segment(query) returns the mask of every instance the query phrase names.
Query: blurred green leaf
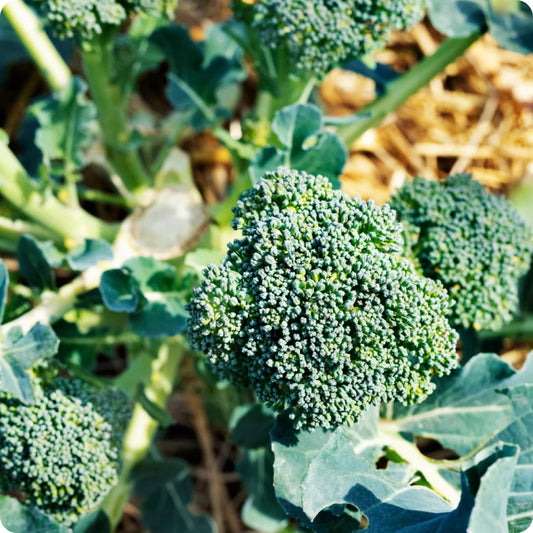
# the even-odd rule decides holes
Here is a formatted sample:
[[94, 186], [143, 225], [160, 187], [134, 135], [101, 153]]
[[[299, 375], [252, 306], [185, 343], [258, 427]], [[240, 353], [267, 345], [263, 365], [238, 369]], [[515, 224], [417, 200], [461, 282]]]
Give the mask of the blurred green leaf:
[[67, 529], [60, 526], [50, 520], [46, 515], [35, 508], [24, 506], [14, 498], [9, 496], [0, 496], [0, 515], [1, 525], [4, 527], [3, 532], [8, 531], [12, 533], [67, 533]]
[[164, 459], [159, 461], [146, 460], [135, 468], [133, 475], [135, 483], [135, 493], [146, 498], [142, 506], [143, 524], [153, 533], [213, 533], [217, 530], [212, 520], [205, 514], [192, 514], [188, 507], [192, 499], [193, 486], [190, 478], [189, 469], [185, 462], [177, 459]]
[[218, 32], [210, 32], [212, 44], [206, 46], [192, 41], [187, 28], [177, 25], [169, 25], [155, 31], [151, 37], [151, 41], [158, 46], [170, 63], [169, 84], [167, 90], [167, 97], [174, 107], [183, 113], [190, 113], [192, 126], [199, 130], [218, 119], [230, 116], [233, 110], [233, 105], [228, 105], [228, 100], [220, 97], [227, 92], [228, 86], [233, 86], [247, 77], [241, 61], [241, 51], [232, 44], [231, 47], [219, 48], [219, 54], [215, 52], [222, 37]]
[[55, 289], [55, 280], [54, 275], [39, 242], [29, 235], [24, 235], [18, 240], [17, 251], [17, 256], [19, 263], [20, 273], [34, 291], [41, 292], [46, 289]]
[[338, 188], [340, 184], [338, 178], [342, 171], [347, 159], [347, 151], [342, 141], [333, 133], [323, 129], [322, 113], [316, 106], [307, 104], [294, 104], [277, 112], [272, 123], [272, 128], [281, 144], [282, 148], [271, 146], [263, 148], [250, 166], [250, 174], [253, 180], [257, 181], [267, 171], [275, 171], [278, 166], [282, 166], [328, 177], [334, 186]]

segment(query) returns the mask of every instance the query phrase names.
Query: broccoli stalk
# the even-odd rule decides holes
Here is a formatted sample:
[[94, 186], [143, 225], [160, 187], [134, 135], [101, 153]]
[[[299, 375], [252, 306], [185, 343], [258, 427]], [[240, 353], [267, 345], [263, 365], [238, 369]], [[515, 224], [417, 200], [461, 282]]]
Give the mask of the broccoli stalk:
[[100, 389], [82, 380], [55, 377], [48, 383], [36, 386], [40, 389], [35, 405], [26, 405], [5, 393], [0, 393], [0, 462], [1, 468], [0, 483], [1, 489], [20, 492], [25, 498], [25, 502], [39, 508], [57, 523], [66, 526], [74, 524], [79, 517], [96, 509], [104, 496], [118, 479], [122, 441], [127, 422], [131, 414], [131, 407], [128, 397], [120, 391]]
[[[132, 15], [140, 13], [159, 18], [169, 18], [175, 10], [176, 0], [34, 0], [30, 4], [36, 8], [58, 38], [74, 38], [81, 47], [84, 69], [97, 110], [109, 162], [119, 178], [125, 192], [131, 192], [135, 195], [139, 194], [150, 185], [150, 178], [133, 143], [127, 119], [127, 98], [115, 83], [112, 47], [114, 38], [123, 23]], [[54, 90], [58, 90], [69, 85], [71, 77], [67, 68], [36, 21], [34, 15], [21, 0], [14, 0], [14, 4], [8, 11], [10, 21]]]
[[46, 34], [41, 27], [41, 23], [33, 11], [25, 5], [22, 0], [10, 0], [4, 7], [3, 12], [15, 31], [18, 35], [31, 56], [37, 64], [50, 87], [56, 91], [62, 90], [70, 85], [71, 81], [71, 72]]
[[81, 209], [65, 205], [50, 194], [44, 195], [37, 185], [30, 178], [23, 167], [4, 141], [0, 137], [0, 191], [4, 198], [37, 223], [41, 224], [46, 231], [54, 236], [53, 240], [62, 239], [66, 241], [70, 240], [75, 242], [82, 237], [91, 238], [103, 238], [112, 242], [117, 233], [118, 227], [100, 220]]
[[381, 209], [372, 203], [350, 198], [333, 189], [326, 178], [280, 168], [276, 172], [267, 174], [250, 190], [242, 194], [234, 210], [233, 228], [242, 232], [243, 238], [230, 243], [225, 261], [220, 266], [210, 265], [204, 272], [204, 279], [189, 303], [188, 335], [193, 347], [204, 352], [210, 365], [219, 376], [238, 385], [252, 388], [260, 399], [278, 410], [288, 409], [298, 428], [334, 427], [355, 422], [368, 406], [391, 401], [420, 402], [435, 388], [430, 378], [449, 373], [457, 362], [455, 348], [457, 337], [446, 320], [449, 309], [448, 295], [440, 283], [420, 276], [409, 261], [402, 258], [402, 233], [394, 212], [386, 206]]

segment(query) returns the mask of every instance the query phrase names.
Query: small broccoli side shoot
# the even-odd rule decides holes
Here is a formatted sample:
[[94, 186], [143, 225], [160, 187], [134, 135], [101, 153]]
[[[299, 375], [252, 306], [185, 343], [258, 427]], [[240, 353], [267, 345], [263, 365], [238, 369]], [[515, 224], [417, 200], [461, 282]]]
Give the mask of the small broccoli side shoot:
[[0, 393], [0, 487], [2, 491], [16, 491], [23, 495], [25, 503], [38, 507], [57, 523], [68, 526], [76, 522], [79, 517], [95, 509], [109, 490], [117, 482], [123, 434], [131, 413], [131, 405], [126, 395], [116, 390], [98, 389], [82, 380], [56, 377], [50, 383], [43, 385], [36, 403], [32, 405], [26, 405], [4, 393]]
[[238, 385], [251, 387], [260, 399], [278, 410], [289, 409], [298, 427], [333, 427], [354, 422], [368, 406], [390, 401], [415, 402], [422, 401], [433, 388], [431, 377], [446, 374], [456, 365], [456, 335], [447, 322], [448, 296], [440, 283], [419, 276], [409, 262], [401, 257], [402, 245], [401, 227], [387, 206], [381, 209], [373, 203], [351, 198], [332, 188], [327, 178], [280, 168], [276, 172], [267, 174], [250, 190], [242, 194], [234, 212], [233, 227], [242, 231], [243, 239], [233, 241], [221, 266], [210, 265], [204, 272], [205, 278], [188, 305], [190, 316], [188, 331], [192, 345], [206, 354], [209, 362], [218, 375]]
[[33, 0], [29, 3], [36, 7], [38, 11], [45, 19], [57, 37], [63, 39], [75, 37], [82, 41], [90, 41], [103, 33], [108, 29], [117, 28], [127, 19], [130, 14], [143, 13], [157, 17], [168, 15], [174, 11], [176, 0]]
[[241, 0], [234, 0], [234, 10], [237, 18], [245, 21], [258, 35], [263, 46], [288, 54], [296, 68], [310, 71], [321, 77], [334, 67], [349, 59], [364, 56], [384, 46], [392, 30], [397, 29], [406, 29], [422, 19], [424, 15], [425, 0], [309, 0], [258, 0], [252, 3]]
[[512, 318], [518, 304], [518, 280], [529, 268], [533, 247], [532, 231], [507, 199], [490, 193], [470, 176], [462, 174], [448, 177], [445, 182], [431, 181], [418, 177], [404, 185], [391, 200], [391, 207], [396, 210], [405, 230], [405, 244], [408, 254], [412, 256], [424, 275], [442, 282], [454, 303], [450, 313], [450, 321], [456, 327], [480, 329], [497, 329]]

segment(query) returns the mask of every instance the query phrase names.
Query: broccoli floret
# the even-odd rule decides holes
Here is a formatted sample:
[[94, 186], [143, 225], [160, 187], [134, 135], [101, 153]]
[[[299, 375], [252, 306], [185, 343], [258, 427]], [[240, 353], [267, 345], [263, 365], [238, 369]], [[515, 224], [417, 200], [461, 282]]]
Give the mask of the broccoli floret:
[[456, 335], [446, 320], [449, 304], [447, 293], [439, 283], [418, 275], [410, 262], [402, 258], [401, 228], [388, 206], [380, 208], [373, 203], [351, 198], [332, 188], [327, 178], [280, 168], [276, 172], [268, 173], [250, 190], [242, 194], [234, 212], [233, 228], [242, 231], [243, 238], [232, 242], [221, 266], [210, 265], [204, 272], [205, 278], [189, 303], [188, 335], [193, 346], [207, 355], [208, 361], [219, 376], [241, 386], [251, 387], [260, 399], [278, 410], [289, 409], [297, 427], [331, 427], [354, 422], [368, 406], [390, 401], [419, 402], [434, 388], [430, 377], [449, 373], [456, 364]]
[[412, 255], [424, 275], [442, 282], [454, 303], [450, 313], [450, 321], [456, 327], [480, 329], [497, 329], [512, 318], [518, 304], [518, 280], [528, 269], [533, 249], [532, 231], [507, 199], [487, 192], [483, 186], [468, 175], [462, 174], [448, 177], [445, 182], [429, 181], [419, 177], [404, 184], [391, 200], [391, 207], [396, 210], [405, 229], [405, 245], [408, 254]]
[[142, 12], [154, 16], [170, 16], [175, 6], [175, 0], [33, 0], [30, 4], [34, 5], [50, 26], [57, 37], [63, 39], [76, 37], [83, 41], [89, 41], [101, 34], [108, 28], [118, 27], [127, 19], [130, 14]]
[[117, 479], [123, 435], [131, 413], [131, 405], [126, 395], [116, 390], [100, 389], [82, 380], [56, 377], [50, 383], [39, 386], [37, 402], [29, 406], [5, 393], [0, 393], [0, 488], [4, 491], [16, 491], [22, 494], [26, 503], [38, 507], [57, 523], [66, 526], [73, 524], [82, 515], [95, 509]]
[[234, 5], [235, 17], [244, 21], [257, 32], [264, 46], [273, 49], [285, 49], [297, 68], [311, 71], [320, 77], [336, 66], [349, 59], [364, 56], [384, 46], [392, 30], [408, 28], [423, 18], [426, 0], [258, 0], [251, 4], [242, 0], [235, 0]]

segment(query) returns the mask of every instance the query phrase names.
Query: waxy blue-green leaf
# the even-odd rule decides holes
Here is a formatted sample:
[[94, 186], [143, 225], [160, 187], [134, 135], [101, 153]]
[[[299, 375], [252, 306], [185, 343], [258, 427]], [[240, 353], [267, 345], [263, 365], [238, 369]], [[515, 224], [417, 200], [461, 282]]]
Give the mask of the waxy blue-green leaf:
[[113, 311], [129, 313], [128, 319], [131, 327], [140, 337], [157, 338], [171, 336], [179, 334], [185, 330], [187, 316], [183, 294], [175, 270], [169, 265], [149, 257], [136, 257], [127, 261], [121, 269], [114, 269], [103, 273], [100, 285], [100, 292], [107, 308]]
[[464, 37], [479, 33], [483, 33], [488, 30], [501, 47], [528, 55], [533, 52], [533, 15], [526, 5], [516, 0], [494, 1], [496, 0], [451, 0], [444, 2], [437, 0], [428, 0], [428, 11], [431, 22], [439, 31], [450, 37]]
[[139, 292], [138, 285], [129, 271], [124, 269], [114, 269], [104, 272], [101, 277], [99, 288], [102, 299], [106, 307], [112, 311], [119, 312], [132, 312], [137, 309], [139, 302]]
[[513, 378], [514, 382], [529, 373], [527, 368], [518, 373], [498, 356], [491, 354], [479, 354], [449, 377], [438, 380], [437, 389], [427, 400], [420, 404], [409, 406], [397, 406], [395, 412], [395, 423], [400, 431], [438, 440], [442, 446], [453, 449], [460, 456], [470, 452], [497, 432], [509, 422], [512, 412], [511, 404], [508, 399], [497, 391], [501, 388], [508, 386]]
[[[311, 530], [321, 533], [337, 530], [345, 532], [358, 530], [363, 525], [369, 533], [446, 533], [452, 531], [462, 532], [503, 531], [506, 526], [506, 504], [518, 455], [518, 447], [498, 442], [485, 449], [463, 465], [461, 499], [456, 509], [434, 492], [426, 487], [413, 485], [415, 470], [433, 469], [431, 461], [420, 454], [415, 454], [418, 462], [410, 468], [400, 464], [391, 469], [378, 469], [374, 461], [364, 454], [347, 431], [343, 429], [328, 433], [320, 431], [293, 433], [280, 417], [272, 433], [275, 458], [275, 485], [277, 494], [284, 509]], [[339, 527], [339, 522], [347, 520], [346, 511], [355, 509], [361, 512], [359, 522]], [[345, 514], [338, 512], [344, 508]]]
[[134, 492], [140, 496], [146, 498], [142, 506], [142, 516], [144, 525], [153, 533], [174, 533], [178, 531], [182, 533], [214, 533], [216, 529], [212, 519], [205, 514], [193, 514], [188, 507], [192, 499], [193, 488], [187, 464], [179, 459], [167, 459], [163, 460], [145, 460], [134, 469], [133, 478], [135, 485]]
[[3, 533], [7, 531], [11, 533], [67, 533], [67, 529], [50, 520], [44, 513], [33, 507], [24, 506], [15, 498], [8, 496], [0, 496], [0, 522], [4, 529], [0, 528]]
[[[492, 442], [497, 442], [501, 441], [516, 444], [519, 448], [520, 452], [512, 483], [511, 490], [507, 506], [509, 529], [510, 533], [517, 533], [527, 530], [533, 522], [533, 380], [527, 384], [514, 386], [504, 391], [505, 396], [512, 402], [513, 413], [510, 423], [493, 437]], [[533, 359], [530, 355], [529, 359]]]
[[59, 340], [50, 326], [37, 323], [25, 336], [17, 326], [10, 329], [4, 339], [0, 359], [0, 390], [11, 394], [16, 398], [26, 403], [31, 403], [35, 400], [30, 377], [27, 371], [37, 362], [50, 358], [57, 353]]
[[274, 171], [280, 165], [293, 169], [305, 171], [311, 174], [320, 174], [329, 178], [335, 186], [339, 186], [338, 178], [342, 171], [347, 159], [347, 153], [346, 148], [342, 142], [335, 134], [324, 129], [321, 111], [316, 106], [308, 104], [295, 104], [284, 108], [276, 113], [272, 124], [272, 128], [283, 148], [278, 148], [271, 146], [266, 147], [261, 150], [250, 166], [250, 173], [253, 180], [257, 181], [267, 171]]
[[35, 142], [43, 154], [45, 163], [49, 164], [53, 174], [71, 181], [78, 171], [85, 166], [84, 149], [91, 144], [96, 133], [96, 110], [94, 104], [86, 98], [87, 85], [80, 78], [74, 77], [70, 86], [66, 87], [63, 91], [55, 93], [48, 98], [33, 105], [30, 112], [37, 118], [40, 126], [36, 133]]
[[[352, 451], [362, 460], [367, 460], [374, 463], [382, 454], [384, 444], [379, 438], [377, 430], [378, 425], [377, 409], [372, 408], [359, 423], [349, 428], [341, 427], [334, 431], [320, 429], [295, 433], [293, 425], [286, 413], [278, 416], [271, 433], [273, 454], [275, 458], [274, 467], [274, 484], [277, 497], [283, 509], [306, 527], [312, 527], [311, 520], [303, 510], [303, 501], [304, 495], [303, 482], [311, 464], [330, 441], [337, 441], [339, 433], [348, 442]], [[359, 520], [348, 513], [344, 505], [338, 505], [321, 511], [315, 518], [313, 526], [315, 531], [328, 533], [332, 523], [343, 523], [346, 529], [350, 523], [356, 530], [359, 525]]]
[[83, 271], [103, 260], [108, 260], [112, 259], [113, 255], [112, 249], [109, 243], [101, 239], [84, 239], [83, 243], [77, 246], [67, 254], [66, 259], [70, 267], [74, 270]]

